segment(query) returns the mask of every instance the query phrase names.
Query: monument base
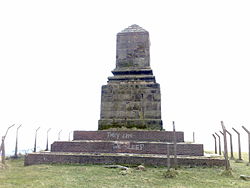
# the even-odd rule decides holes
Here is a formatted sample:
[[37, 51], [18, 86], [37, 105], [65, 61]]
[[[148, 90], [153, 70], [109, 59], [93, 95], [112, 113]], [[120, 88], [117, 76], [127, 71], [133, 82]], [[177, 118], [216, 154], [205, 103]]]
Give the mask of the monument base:
[[162, 120], [156, 119], [142, 119], [144, 120], [138, 119], [103, 119], [98, 121], [98, 130], [105, 130], [111, 128], [120, 128], [124, 127], [130, 129], [132, 128], [150, 130], [162, 130]]
[[[53, 152], [41, 152], [39, 153], [34, 153], [28, 154], [25, 158], [24, 165], [47, 164], [100, 164], [104, 165], [109, 164], [113, 164], [136, 165], [142, 165], [140, 164], [151, 166], [167, 166], [168, 158], [164, 155], [155, 155], [149, 154], [145, 155], [131, 154], [106, 154], [99, 153], [101, 154], [85, 153], [75, 153]], [[187, 166], [224, 166], [226, 160], [220, 158], [197, 157], [183, 156], [178, 156], [177, 161], [178, 165]], [[173, 166], [174, 162], [173, 156], [170, 156], [170, 165]]]
[[[101, 131], [74, 131], [73, 141], [56, 141], [51, 146], [51, 152], [34, 153], [26, 155], [25, 163], [26, 165], [47, 163], [72, 163], [95, 164], [141, 164], [163, 166], [167, 166], [167, 153], [173, 156], [174, 154], [174, 146], [173, 142], [174, 138], [174, 133], [171, 131], [155, 131], [135, 130], [137, 131], [129, 130], [118, 131], [108, 130]], [[177, 142], [176, 153], [178, 157], [178, 161], [179, 165], [220, 165], [224, 163], [220, 160], [216, 162], [213, 160], [209, 162], [208, 159], [203, 157], [204, 153], [202, 144], [188, 143], [184, 143], [184, 133], [179, 131], [175, 133], [176, 142]]]

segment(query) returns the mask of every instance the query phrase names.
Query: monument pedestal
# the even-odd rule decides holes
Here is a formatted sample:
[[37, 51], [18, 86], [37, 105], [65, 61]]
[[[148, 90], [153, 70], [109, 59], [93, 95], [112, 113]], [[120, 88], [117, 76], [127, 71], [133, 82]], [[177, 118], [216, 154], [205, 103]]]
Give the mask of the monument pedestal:
[[[163, 166], [167, 166], [167, 158], [168, 148], [169, 148], [171, 166], [173, 163], [173, 132], [169, 131], [111, 131], [108, 130], [104, 131], [74, 131], [74, 141], [56, 141], [51, 146], [51, 152], [41, 152], [28, 154], [25, 158], [25, 165], [42, 164], [47, 163], [51, 164], [58, 163], [70, 163], [93, 164], [129, 164], [138, 165], [142, 164], [146, 165]], [[224, 166], [224, 160], [219, 158], [215, 159], [207, 158], [203, 156], [203, 144], [185, 143], [184, 140], [184, 136], [183, 132], [176, 132], [177, 150], [177, 160], [179, 165], [188, 165], [197, 166], [201, 165], [212, 166], [216, 165], [219, 166]], [[171, 146], [167, 147], [167, 145]]]
[[[74, 140], [70, 142], [64, 141], [58, 141], [54, 142], [51, 146], [51, 152], [67, 152], [90, 153], [121, 153], [144, 154], [156, 154], [167, 155], [168, 149], [167, 149], [169, 144], [169, 151], [170, 155], [174, 154], [173, 136], [173, 132], [163, 131], [74, 131]], [[203, 144], [193, 144], [184, 142], [184, 137], [183, 132], [176, 132], [177, 148], [177, 155], [196, 156], [203, 156]]]

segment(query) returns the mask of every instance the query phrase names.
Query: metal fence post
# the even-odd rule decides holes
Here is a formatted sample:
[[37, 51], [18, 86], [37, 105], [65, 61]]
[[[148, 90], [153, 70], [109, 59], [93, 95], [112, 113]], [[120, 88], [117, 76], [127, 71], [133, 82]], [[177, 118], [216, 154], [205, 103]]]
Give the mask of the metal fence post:
[[174, 168], [177, 169], [177, 150], [176, 135], [175, 127], [175, 123], [173, 120], [173, 135], [174, 139], [173, 137], [174, 147]]
[[249, 158], [249, 164], [250, 162], [250, 131], [243, 126], [241, 127], [247, 132], [248, 136], [248, 140], [249, 152], [248, 150]]
[[45, 151], [48, 151], [49, 150], [48, 145], [48, 134], [51, 129], [50, 127], [47, 131], [47, 138], [46, 147]]
[[40, 128], [41, 127], [38, 127], [35, 132], [35, 137], [34, 148], [33, 152], [36, 152], [36, 148], [37, 138], [37, 133]]
[[61, 129], [58, 133], [58, 140], [60, 140], [60, 134], [62, 131]]
[[215, 135], [217, 135], [219, 144], [219, 155], [221, 155], [221, 142], [219, 134], [218, 135], [215, 131]]
[[195, 143], [195, 132], [193, 132], [193, 143]]
[[214, 137], [215, 147], [215, 154], [217, 154], [217, 142], [216, 137], [213, 133], [212, 136]]
[[237, 134], [238, 136], [238, 151], [239, 155], [238, 153], [239, 159], [237, 160], [242, 160], [241, 153], [241, 147], [240, 134], [236, 129], [232, 128]]
[[167, 162], [168, 170], [169, 170], [171, 166], [170, 159], [170, 147], [168, 143], [167, 145]]
[[19, 126], [16, 131], [16, 140], [15, 151], [14, 158], [17, 158], [19, 156], [17, 155], [18, 149], [18, 132], [19, 128], [23, 125], [22, 124], [20, 125]]
[[1, 155], [2, 160], [2, 164], [5, 164], [5, 139], [10, 128], [12, 128], [15, 124], [12, 125], [7, 128], [5, 135], [2, 137], [2, 145], [1, 143], [2, 146], [1, 148], [2, 152], [2, 157]]
[[70, 131], [69, 134], [68, 141], [71, 141], [71, 133], [74, 131]]
[[232, 135], [227, 129], [226, 131], [228, 134], [230, 138], [230, 155], [231, 153], [230, 159], [234, 159], [233, 150], [233, 144], [232, 139]]

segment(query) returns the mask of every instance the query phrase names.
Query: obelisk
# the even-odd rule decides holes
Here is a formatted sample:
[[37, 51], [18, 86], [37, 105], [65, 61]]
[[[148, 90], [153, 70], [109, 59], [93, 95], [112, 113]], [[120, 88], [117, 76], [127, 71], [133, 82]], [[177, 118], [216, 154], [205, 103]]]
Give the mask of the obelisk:
[[98, 129], [100, 130], [112, 128], [131, 128], [155, 130], [162, 130], [161, 109], [161, 100], [160, 85], [155, 81], [155, 77], [150, 66], [150, 47], [149, 32], [137, 25], [132, 25], [117, 34], [116, 55], [116, 68], [112, 71], [113, 76], [108, 78], [108, 84], [102, 86], [101, 99], [101, 110], [100, 119], [98, 123]]

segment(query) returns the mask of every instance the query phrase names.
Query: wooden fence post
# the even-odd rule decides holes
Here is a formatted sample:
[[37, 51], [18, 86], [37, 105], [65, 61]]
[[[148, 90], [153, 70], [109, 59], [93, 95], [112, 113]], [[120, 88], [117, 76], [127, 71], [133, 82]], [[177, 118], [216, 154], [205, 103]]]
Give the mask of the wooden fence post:
[[215, 131], [215, 135], [217, 135], [219, 144], [219, 155], [221, 155], [221, 142], [219, 134], [218, 135]]
[[213, 133], [212, 136], [214, 137], [215, 147], [215, 154], [217, 154], [217, 142], [216, 137]]
[[240, 134], [236, 129], [232, 128], [237, 134], [238, 136], [238, 151], [239, 155], [238, 153], [239, 159], [237, 160], [242, 160], [241, 153], [241, 147]]
[[175, 123], [173, 120], [173, 135], [174, 139], [173, 137], [174, 147], [174, 168], [177, 169], [177, 150], [176, 135], [175, 127]]
[[243, 126], [241, 127], [247, 132], [248, 136], [248, 140], [249, 152], [248, 150], [249, 158], [249, 164], [250, 162], [250, 131], [248, 130]]
[[226, 129], [224, 125], [223, 121], [221, 121], [221, 125], [223, 130], [224, 144], [224, 152], [225, 162], [226, 160], [225, 164], [226, 170], [229, 170], [230, 169], [230, 165], [228, 157], [227, 142], [227, 138]]

